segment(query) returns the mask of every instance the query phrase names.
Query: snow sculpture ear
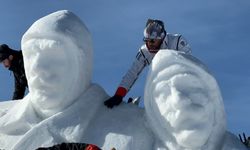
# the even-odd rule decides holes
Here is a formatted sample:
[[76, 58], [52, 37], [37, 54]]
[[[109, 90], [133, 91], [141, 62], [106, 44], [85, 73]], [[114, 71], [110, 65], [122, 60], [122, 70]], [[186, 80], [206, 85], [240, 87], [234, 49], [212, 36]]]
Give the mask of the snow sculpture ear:
[[145, 97], [145, 107], [148, 121], [150, 122], [152, 128], [155, 133], [169, 149], [173, 148], [178, 149], [199, 149], [206, 146], [219, 146], [225, 131], [225, 123], [224, 108], [218, 85], [213, 77], [202, 63], [191, 55], [187, 55], [169, 50], [163, 50], [158, 52], [153, 61], [148, 74], [144, 97]]
[[24, 65], [28, 81], [29, 88], [31, 96], [31, 102], [41, 116], [47, 117], [63, 110], [70, 105], [90, 86], [92, 74], [92, 47], [91, 36], [87, 28], [81, 20], [76, 15], [69, 11], [65, 10], [61, 10], [46, 16], [38, 20], [27, 30], [22, 39], [22, 47], [24, 59]]

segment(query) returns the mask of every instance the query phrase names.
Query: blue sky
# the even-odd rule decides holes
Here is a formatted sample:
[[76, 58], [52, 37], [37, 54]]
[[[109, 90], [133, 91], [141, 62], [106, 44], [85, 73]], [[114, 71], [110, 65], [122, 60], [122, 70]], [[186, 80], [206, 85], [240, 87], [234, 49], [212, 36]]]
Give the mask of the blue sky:
[[[177, 0], [173, 1], [169, 0], [140, 0], [136, 1], [128, 0], [111, 0], [107, 1], [89, 0], [84, 1], [80, 0], [71, 1], [67, 0], [45, 0], [41, 1], [27, 0], [23, 1], [13, 0], [2, 0], [0, 7], [0, 43], [5, 43], [14, 49], [20, 49], [21, 37], [34, 21], [52, 12], [63, 9], [67, 9], [73, 12], [81, 18], [90, 30], [92, 35], [94, 48], [94, 64], [93, 81], [99, 84], [105, 89], [108, 94], [113, 95], [122, 77], [130, 66], [135, 57], [137, 51], [142, 43], [144, 25], [148, 18], [160, 19], [164, 21], [166, 26], [167, 32], [174, 33], [181, 33], [189, 42], [193, 51], [193, 55], [205, 63], [218, 81], [224, 101], [227, 116], [228, 128], [230, 131], [236, 134], [243, 132], [250, 136], [250, 122], [248, 118], [250, 111], [250, 71], [249, 67], [250, 61], [249, 57], [250, 53], [249, 47], [250, 39], [249, 35], [250, 31], [250, 0], [239, 0], [235, 1], [229, 0], [193, 0], [185, 1]], [[13, 90], [13, 75], [1, 65], [0, 68], [0, 101], [11, 99]], [[144, 84], [147, 73], [146, 69], [140, 78], [131, 90], [126, 99], [130, 96], [134, 97], [143, 95]]]

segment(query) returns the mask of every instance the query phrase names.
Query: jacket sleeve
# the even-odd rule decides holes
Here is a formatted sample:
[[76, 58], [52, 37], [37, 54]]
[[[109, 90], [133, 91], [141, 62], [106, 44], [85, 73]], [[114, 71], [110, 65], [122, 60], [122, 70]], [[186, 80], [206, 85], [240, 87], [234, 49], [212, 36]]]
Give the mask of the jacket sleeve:
[[187, 54], [191, 54], [192, 50], [191, 52], [191, 48], [189, 44], [186, 39], [182, 36], [180, 36], [178, 41], [177, 46], [179, 51], [182, 51]]
[[136, 56], [136, 58], [133, 63], [129, 70], [127, 72], [123, 77], [121, 82], [116, 92], [116, 95], [125, 96], [127, 92], [128, 92], [135, 82], [139, 76], [140, 74], [147, 64], [146, 60], [143, 55], [140, 49]]
[[21, 84], [22, 83], [18, 82], [18, 80], [15, 74], [14, 75], [15, 84], [14, 82], [15, 86], [15, 87], [13, 95], [12, 100], [16, 100], [21, 99], [24, 97], [25, 93], [26, 86]]

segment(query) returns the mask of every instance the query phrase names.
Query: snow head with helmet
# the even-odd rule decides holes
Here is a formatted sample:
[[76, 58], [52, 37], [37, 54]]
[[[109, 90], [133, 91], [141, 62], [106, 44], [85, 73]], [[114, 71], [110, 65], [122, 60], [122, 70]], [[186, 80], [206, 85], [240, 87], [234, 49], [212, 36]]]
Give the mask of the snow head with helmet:
[[162, 43], [166, 36], [166, 32], [163, 21], [159, 20], [148, 19], [146, 26], [144, 30], [144, 37], [143, 39], [146, 44], [146, 45], [150, 52], [157, 52], [160, 48]]

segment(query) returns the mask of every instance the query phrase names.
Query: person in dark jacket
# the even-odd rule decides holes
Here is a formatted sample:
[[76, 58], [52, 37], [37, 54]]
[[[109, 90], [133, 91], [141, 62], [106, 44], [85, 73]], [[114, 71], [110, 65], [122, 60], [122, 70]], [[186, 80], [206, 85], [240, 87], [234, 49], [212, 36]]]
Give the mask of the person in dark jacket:
[[[35, 150], [100, 150], [102, 149], [97, 146], [92, 144], [82, 143], [60, 143], [62, 144], [58, 144], [50, 147], [40, 147]], [[117, 150], [114, 148], [110, 149], [113, 150]]]
[[24, 68], [24, 65], [22, 51], [17, 51], [10, 48], [9, 47], [9, 46], [5, 44], [1, 44], [3, 45], [0, 45], [0, 63], [3, 63], [4, 67], [9, 69], [9, 70], [13, 72], [14, 76], [15, 87], [12, 99], [14, 100], [18, 100], [23, 98], [25, 94], [25, 91], [28, 86]]
[[102, 150], [97, 146], [92, 144], [80, 143], [60, 143], [62, 144], [58, 144], [51, 147], [41, 147], [35, 150]]

